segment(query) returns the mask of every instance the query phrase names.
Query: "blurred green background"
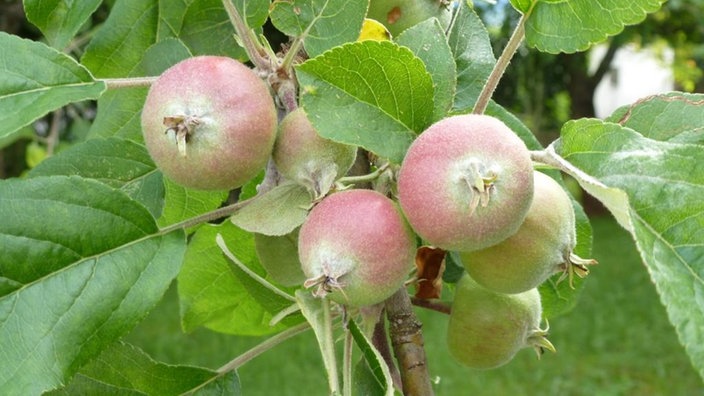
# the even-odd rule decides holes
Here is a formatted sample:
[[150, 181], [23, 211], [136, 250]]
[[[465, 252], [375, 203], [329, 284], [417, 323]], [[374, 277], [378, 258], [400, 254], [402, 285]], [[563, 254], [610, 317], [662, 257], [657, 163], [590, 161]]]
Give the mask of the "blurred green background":
[[[419, 309], [418, 313], [422, 321], [431, 376], [436, 380], [436, 395], [594, 395], [695, 395], [704, 393], [704, 384], [691, 365], [668, 320], [645, 268], [642, 264], [630, 236], [609, 217], [596, 217], [592, 222], [594, 229], [594, 257], [601, 263], [592, 269], [575, 310], [550, 322], [550, 339], [558, 350], [557, 354], [547, 354], [539, 361], [531, 349], [522, 350], [511, 363], [497, 369], [486, 371], [471, 370], [456, 364], [449, 355], [444, 339], [447, 321], [442, 314]], [[172, 288], [159, 306], [127, 338], [158, 360], [170, 363], [198, 365], [215, 369], [262, 340], [258, 338], [229, 336], [200, 329], [191, 334], [183, 334], [179, 328], [177, 292]], [[313, 333], [307, 332], [278, 346], [243, 366], [239, 371], [243, 395], [327, 395], [327, 382]]]

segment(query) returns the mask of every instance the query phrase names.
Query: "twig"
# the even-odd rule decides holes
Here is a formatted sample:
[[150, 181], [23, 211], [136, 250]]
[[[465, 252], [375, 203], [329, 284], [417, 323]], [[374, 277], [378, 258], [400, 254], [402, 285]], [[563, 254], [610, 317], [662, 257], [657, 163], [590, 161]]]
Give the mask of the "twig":
[[159, 77], [132, 77], [128, 78], [117, 78], [99, 79], [97, 80], [105, 83], [108, 89], [128, 88], [139, 87], [147, 87], [151, 85]]
[[259, 195], [215, 210], [214, 210], [192, 218], [187, 219], [181, 222], [170, 225], [165, 227], [160, 230], [160, 234], [166, 234], [174, 230], [181, 229], [185, 229], [203, 223], [219, 219], [223, 217], [229, 216], [235, 213], [254, 201]]
[[291, 327], [275, 335], [268, 338], [261, 343], [255, 346], [224, 365], [217, 370], [217, 374], [211, 378], [186, 392], [181, 395], [192, 395], [209, 384], [230, 372], [237, 369], [258, 356], [286, 340], [311, 328], [309, 322], [304, 322], [296, 326]]
[[224, 374], [233, 370], [235, 370], [259, 355], [286, 340], [311, 328], [309, 322], [304, 322], [296, 326], [287, 329], [271, 337], [240, 355], [217, 370], [218, 374]]
[[435, 311], [450, 315], [451, 310], [451, 305], [447, 303], [441, 301], [435, 300], [422, 299], [414, 297], [411, 297], [411, 301], [413, 305]]
[[53, 155], [59, 143], [59, 136], [61, 120], [63, 116], [63, 109], [59, 108], [53, 112], [52, 117], [51, 125], [46, 140], [47, 148], [46, 155], [51, 156]]
[[497, 61], [491, 73], [478, 98], [473, 111], [474, 114], [483, 114], [485, 111], [492, 96], [511, 60], [521, 43], [525, 35], [525, 23], [530, 13], [530, 11], [520, 17], [517, 25], [501, 55]]
[[390, 332], [394, 353], [398, 362], [403, 386], [403, 393], [407, 396], [426, 396], [434, 394], [427, 368], [427, 361], [424, 348], [424, 343], [421, 329], [422, 325], [415, 315], [409, 296], [405, 288], [401, 288], [390, 298], [386, 302], [387, 317], [390, 324]]

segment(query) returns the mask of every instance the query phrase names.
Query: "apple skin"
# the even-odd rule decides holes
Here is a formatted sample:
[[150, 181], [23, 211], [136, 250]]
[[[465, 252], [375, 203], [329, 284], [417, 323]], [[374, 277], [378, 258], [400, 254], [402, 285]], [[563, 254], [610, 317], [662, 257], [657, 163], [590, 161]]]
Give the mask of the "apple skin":
[[460, 253], [465, 269], [474, 280], [485, 287], [501, 293], [519, 293], [537, 287], [549, 277], [570, 265], [571, 255], [576, 244], [575, 223], [575, 215], [570, 198], [561, 186], [552, 178], [540, 172], [534, 171], [534, 197], [526, 218], [516, 233], [500, 243], [481, 250]]
[[519, 294], [509, 294], [497, 293], [482, 287], [465, 274], [458, 282], [448, 325], [447, 341], [450, 354], [462, 365], [477, 369], [489, 369], [501, 366], [509, 362], [521, 349], [534, 346], [533, 336], [538, 333], [537, 339], [542, 338], [544, 332], [539, 329], [542, 313], [542, 309], [539, 292], [535, 288]]
[[272, 157], [279, 171], [286, 177], [306, 187], [318, 200], [328, 193], [335, 181], [346, 174], [355, 161], [357, 150], [356, 146], [339, 143], [322, 137], [316, 131], [302, 108], [298, 108], [290, 113], [281, 121]]
[[398, 198], [406, 217], [413, 228], [428, 243], [445, 250], [468, 251], [482, 249], [500, 242], [516, 232], [526, 216], [533, 197], [533, 169], [529, 151], [523, 142], [503, 122], [491, 116], [470, 114], [449, 117], [437, 122], [421, 133], [411, 145], [401, 166], [398, 177]]
[[414, 266], [416, 248], [415, 237], [395, 203], [384, 195], [372, 190], [353, 189], [334, 193], [325, 198], [313, 208], [300, 230], [298, 250], [303, 271], [308, 280], [303, 285], [307, 287], [317, 286], [314, 294], [327, 297], [341, 304], [356, 307], [373, 305], [385, 300], [401, 287]]
[[445, 28], [449, 25], [452, 13], [449, 6], [440, 0], [371, 0], [370, 3], [367, 17], [378, 21], [385, 25], [389, 31], [393, 36], [397, 36], [405, 30], [429, 18], [434, 17], [438, 18], [442, 27]]
[[[277, 129], [277, 111], [272, 97], [267, 86], [253, 71], [238, 61], [227, 57], [211, 56], [198, 56], [184, 60], [167, 69], [151, 86], [140, 118], [145, 144], [156, 165], [168, 178], [185, 187], [204, 190], [228, 190], [240, 187], [264, 168], [272, 151]], [[181, 140], [174, 122], [187, 129], [187, 134]]]

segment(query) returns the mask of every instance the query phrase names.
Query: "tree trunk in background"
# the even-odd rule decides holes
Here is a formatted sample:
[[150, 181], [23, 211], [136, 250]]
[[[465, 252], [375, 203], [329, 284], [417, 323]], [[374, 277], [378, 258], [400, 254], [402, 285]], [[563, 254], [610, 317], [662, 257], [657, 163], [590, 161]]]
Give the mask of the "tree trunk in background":
[[571, 101], [571, 118], [594, 117], [595, 113], [593, 98], [598, 81], [595, 82], [588, 73], [588, 60], [585, 52], [570, 54], [559, 54], [560, 60], [566, 69], [567, 73], [567, 78], [566, 85]]

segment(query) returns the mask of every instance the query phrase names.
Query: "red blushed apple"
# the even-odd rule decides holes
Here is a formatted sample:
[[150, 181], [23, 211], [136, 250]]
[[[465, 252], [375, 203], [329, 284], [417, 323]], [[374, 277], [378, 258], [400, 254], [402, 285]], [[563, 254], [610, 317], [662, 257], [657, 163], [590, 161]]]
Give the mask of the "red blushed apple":
[[252, 70], [234, 59], [216, 56], [198, 56], [183, 61], [166, 70], [151, 86], [142, 112], [141, 123], [146, 147], [157, 166], [168, 178], [188, 188], [208, 190], [229, 190], [241, 186], [264, 168], [271, 153], [276, 135], [277, 112], [268, 88]]
[[326, 296], [341, 304], [352, 306], [368, 306], [384, 301], [402, 286], [414, 264], [416, 247], [414, 236], [394, 202], [377, 191], [356, 189], [334, 193], [323, 199], [310, 213], [299, 234], [298, 250], [303, 271], [307, 279], [303, 286], [316, 288], [313, 292], [319, 296]]
[[400, 168], [398, 179], [398, 191], [399, 201], [408, 221], [416, 232], [429, 243], [446, 250], [467, 251], [481, 249], [498, 243], [515, 233], [525, 217], [533, 197], [533, 169], [529, 152], [523, 141], [498, 119], [484, 115], [460, 115], [446, 118], [432, 125], [412, 143]]

